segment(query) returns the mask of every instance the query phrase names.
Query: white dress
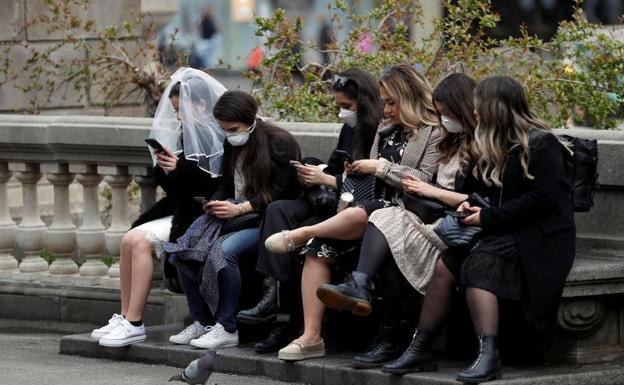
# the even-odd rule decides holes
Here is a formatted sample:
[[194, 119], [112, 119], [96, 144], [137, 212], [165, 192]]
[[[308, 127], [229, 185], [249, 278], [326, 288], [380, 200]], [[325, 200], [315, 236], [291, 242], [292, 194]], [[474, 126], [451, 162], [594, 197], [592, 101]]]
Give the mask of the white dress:
[[172, 216], [165, 217], [150, 221], [136, 227], [135, 229], [144, 232], [148, 240], [152, 243], [156, 257], [160, 259], [164, 254], [161, 244], [162, 241], [168, 241], [172, 225]]

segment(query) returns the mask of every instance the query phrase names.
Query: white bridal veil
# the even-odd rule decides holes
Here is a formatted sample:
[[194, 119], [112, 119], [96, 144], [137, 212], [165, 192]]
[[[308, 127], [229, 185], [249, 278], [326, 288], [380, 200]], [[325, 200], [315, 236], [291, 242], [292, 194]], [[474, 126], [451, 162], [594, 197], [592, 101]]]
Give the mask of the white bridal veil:
[[[171, 77], [171, 82], [163, 93], [154, 117], [149, 137], [155, 139], [170, 150], [176, 155], [183, 151], [186, 159], [197, 162], [199, 168], [215, 177], [221, 175], [221, 163], [223, 152], [223, 143], [225, 136], [215, 119], [213, 115], [213, 109], [216, 102], [226, 89], [221, 83], [202, 71], [190, 68], [180, 68]], [[179, 111], [175, 111], [169, 97], [170, 92], [176, 83], [180, 83], [179, 102]], [[150, 149], [155, 166], [156, 162], [155, 156]]]

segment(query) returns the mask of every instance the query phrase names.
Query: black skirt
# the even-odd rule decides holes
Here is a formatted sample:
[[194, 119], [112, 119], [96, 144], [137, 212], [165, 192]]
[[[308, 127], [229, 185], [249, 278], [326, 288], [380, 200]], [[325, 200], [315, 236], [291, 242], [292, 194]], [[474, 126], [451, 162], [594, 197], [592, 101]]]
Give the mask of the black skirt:
[[448, 249], [442, 253], [442, 260], [449, 270], [463, 287], [479, 288], [492, 293], [501, 299], [520, 300], [522, 296], [522, 281], [518, 250], [515, 240], [512, 235], [492, 235], [482, 238], [470, 252], [453, 249]]

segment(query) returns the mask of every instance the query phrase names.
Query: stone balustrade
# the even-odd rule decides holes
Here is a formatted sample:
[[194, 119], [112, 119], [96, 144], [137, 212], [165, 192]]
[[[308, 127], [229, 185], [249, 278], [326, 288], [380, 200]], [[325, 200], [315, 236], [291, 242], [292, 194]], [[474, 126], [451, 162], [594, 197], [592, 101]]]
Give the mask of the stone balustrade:
[[[77, 309], [85, 302], [107, 297], [108, 307], [102, 313], [109, 312], [115, 288], [119, 286], [119, 271], [118, 262], [121, 239], [130, 226], [127, 193], [128, 187], [133, 180], [139, 186], [141, 211], [155, 203], [156, 189], [150, 155], [143, 139], [148, 136], [151, 120], [146, 118], [0, 115], [0, 294], [25, 301], [28, 293], [46, 293], [46, 299], [58, 292], [65, 305], [58, 305], [59, 314], [74, 306], [72, 301], [78, 297]], [[559, 357], [578, 363], [624, 358], [624, 213], [624, 131], [564, 130], [567, 135], [599, 139], [600, 151], [599, 178], [600, 186], [595, 198], [595, 206], [589, 213], [577, 213], [576, 218], [579, 245], [575, 266], [568, 279], [559, 311], [558, 343], [556, 347]], [[283, 127], [291, 131], [301, 143], [304, 154], [326, 159], [335, 145], [340, 127], [336, 124], [282, 123]], [[44, 223], [39, 214], [37, 184], [47, 181], [52, 185], [54, 198], [53, 217]], [[22, 187], [23, 206], [21, 219], [11, 217], [8, 205], [7, 186], [9, 180], [17, 180]], [[83, 211], [78, 222], [70, 216], [69, 184], [77, 182], [82, 188]], [[101, 218], [98, 188], [102, 182], [111, 188], [110, 226], [106, 227]], [[148, 313], [168, 302], [162, 295], [148, 303]], [[9, 306], [7, 310], [12, 318], [15, 313], [24, 314], [28, 306]], [[56, 257], [51, 265], [40, 256], [44, 248]], [[113, 256], [113, 265], [109, 267], [102, 262], [103, 255]], [[79, 321], [95, 319], [92, 312], [83, 312]], [[41, 298], [33, 303], [56, 306]], [[78, 267], [77, 255], [83, 263]], [[99, 322], [104, 315], [97, 313]]]

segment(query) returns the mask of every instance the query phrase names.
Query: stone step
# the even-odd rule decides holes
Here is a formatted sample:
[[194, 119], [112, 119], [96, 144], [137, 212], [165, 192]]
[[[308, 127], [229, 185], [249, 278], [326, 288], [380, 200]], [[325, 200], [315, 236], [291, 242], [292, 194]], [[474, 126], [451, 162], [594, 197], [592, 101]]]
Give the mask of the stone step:
[[[278, 360], [275, 354], [259, 355], [252, 351], [252, 343], [244, 343], [236, 348], [219, 349], [214, 371], [244, 375], [264, 376], [283, 381], [304, 383], [313, 385], [457, 385], [455, 377], [459, 371], [466, 367], [469, 363], [456, 361], [440, 361], [438, 372], [416, 373], [399, 377], [383, 373], [379, 370], [354, 370], [350, 365], [353, 353], [337, 352], [330, 346], [326, 357], [291, 363]], [[114, 349], [101, 347], [87, 334], [72, 335], [61, 338], [60, 353], [88, 357], [159, 364], [183, 367], [204, 352], [188, 346], [178, 346], [170, 344], [167, 340], [170, 335], [180, 331], [182, 324], [148, 327], [148, 341], [127, 347]], [[504, 366], [504, 379], [491, 382], [492, 385], [562, 385], [583, 384], [602, 385], [621, 384], [624, 377], [624, 365], [613, 363], [596, 365], [560, 365], [540, 367]]]

